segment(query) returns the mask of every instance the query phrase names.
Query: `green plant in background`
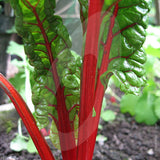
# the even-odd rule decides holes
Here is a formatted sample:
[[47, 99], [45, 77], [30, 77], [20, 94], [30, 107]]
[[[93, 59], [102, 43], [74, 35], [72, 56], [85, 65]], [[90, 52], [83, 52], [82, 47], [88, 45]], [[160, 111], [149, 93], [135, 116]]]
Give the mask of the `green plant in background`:
[[29, 65], [28, 59], [24, 52], [24, 45], [21, 45], [13, 41], [11, 41], [8, 47], [7, 52], [11, 55], [15, 55], [22, 59], [20, 60], [14, 59], [10, 62], [18, 68], [18, 73], [14, 75], [15, 76], [9, 79], [9, 80], [14, 86], [20, 94], [25, 100], [31, 111], [32, 112], [34, 112], [34, 107], [32, 103], [32, 100], [31, 95], [32, 97], [31, 88], [31, 84], [33, 81], [33, 74], [32, 76], [33, 69], [34, 68]]
[[[160, 26], [158, 27], [159, 26], [155, 26], [157, 27], [149, 25], [147, 29], [147, 35], [146, 40], [144, 44], [144, 46], [145, 50], [148, 55], [156, 56], [156, 57], [160, 58]], [[157, 69], [159, 69], [158, 67]]]
[[[32, 103], [31, 96], [31, 82], [33, 82], [33, 76], [31, 73], [33, 72], [33, 68], [29, 65], [28, 59], [24, 52], [24, 46], [17, 43], [13, 41], [11, 41], [8, 46], [7, 51], [10, 55], [18, 56], [21, 60], [14, 59], [10, 62], [18, 68], [18, 73], [15, 74], [14, 77], [10, 78], [9, 80], [17, 89], [17, 90], [23, 98], [24, 98], [32, 113], [34, 114], [34, 107]], [[29, 153], [33, 153], [37, 152], [37, 151], [31, 138], [32, 137], [28, 137], [30, 138], [23, 136], [22, 132], [21, 123], [21, 119], [19, 119], [18, 122], [18, 132], [15, 138], [11, 141], [10, 146], [11, 149], [18, 152], [23, 150], [27, 150]], [[8, 129], [9, 131], [9, 128]]]
[[11, 149], [17, 152], [24, 150], [26, 150], [30, 153], [34, 153], [38, 151], [37, 150], [31, 138], [32, 137], [27, 137], [22, 134], [21, 121], [21, 119], [19, 119], [18, 122], [18, 132], [15, 138], [11, 141], [10, 146]]
[[101, 115], [102, 116], [100, 116], [103, 121], [108, 122], [115, 120], [116, 116], [116, 115], [112, 110], [108, 110], [108, 108], [106, 111], [107, 102], [106, 98], [103, 98], [102, 106]]
[[155, 27], [149, 26], [147, 30], [147, 36], [146, 41], [144, 45], [145, 50], [148, 55], [147, 62], [145, 65], [145, 69], [147, 74], [147, 86], [143, 89], [143, 94], [137, 97], [138, 96], [130, 95], [124, 95], [120, 103], [120, 108], [122, 113], [130, 113], [130, 115], [134, 116], [136, 121], [140, 123], [144, 123], [148, 125], [152, 125], [156, 123], [160, 118], [160, 68], [160, 59], [159, 61], [160, 55], [160, 27]]
[[9, 120], [5, 122], [6, 128], [6, 132], [7, 134], [12, 130], [13, 126], [14, 126], [12, 121]]
[[[105, 97], [103, 99], [101, 113], [100, 118], [105, 122], [110, 123], [108, 122], [113, 122], [116, 118], [116, 113], [114, 111], [107, 109], [106, 110], [107, 102], [107, 101]], [[107, 141], [107, 137], [103, 136], [105, 135], [99, 134], [98, 134], [96, 138], [96, 141], [100, 143], [105, 143], [103, 142]], [[102, 130], [103, 129], [103, 125], [99, 124], [98, 127], [99, 130]]]

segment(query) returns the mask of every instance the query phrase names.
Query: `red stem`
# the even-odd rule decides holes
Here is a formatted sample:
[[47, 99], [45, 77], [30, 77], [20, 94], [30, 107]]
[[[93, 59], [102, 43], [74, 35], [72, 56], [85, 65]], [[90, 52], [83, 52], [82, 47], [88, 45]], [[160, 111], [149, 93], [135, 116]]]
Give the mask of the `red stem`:
[[[93, 35], [88, 34], [86, 37], [86, 44], [85, 49], [83, 71], [82, 80], [82, 85], [81, 90], [82, 88], [81, 97], [80, 118], [79, 139], [78, 148], [78, 152], [82, 154], [83, 159], [87, 160], [91, 160], [92, 158], [98, 127], [103, 97], [104, 95], [105, 89], [101, 82], [100, 77], [103, 73], [107, 71], [108, 66], [109, 62], [109, 55], [113, 38], [113, 35], [112, 30], [114, 26], [115, 22], [115, 17], [117, 16], [118, 10], [118, 2], [115, 6], [115, 7], [113, 15], [110, 19], [110, 26], [109, 31], [106, 42], [104, 45], [104, 50], [103, 57], [100, 69], [97, 71], [94, 61], [92, 61], [93, 57], [94, 57], [97, 64], [98, 48], [98, 44], [99, 36], [100, 35], [95, 33], [99, 33], [101, 21], [97, 19], [99, 18], [100, 20], [100, 14], [96, 13], [99, 17], [94, 17], [94, 22], [91, 20], [93, 19], [89, 17], [87, 29], [87, 33], [91, 33]], [[98, 3], [100, 4], [90, 1], [89, 11], [93, 9], [96, 7], [100, 9], [102, 4]], [[96, 112], [96, 116], [92, 118], [92, 114], [93, 106]], [[89, 57], [88, 54], [88, 48], [92, 49], [89, 53], [91, 52], [93, 55]], [[85, 67], [85, 57], [87, 57], [88, 58]], [[95, 72], [98, 72], [97, 77]], [[78, 160], [80, 160], [79, 156], [78, 155]], [[96, 26], [94, 29], [94, 25]], [[96, 6], [93, 5], [96, 4]], [[96, 24], [94, 24], [95, 21]], [[90, 16], [90, 11], [89, 14]], [[85, 80], [85, 85], [84, 83]], [[95, 124], [93, 125], [90, 124]]]
[[94, 104], [95, 108], [96, 116], [95, 118], [92, 118], [91, 123], [94, 124], [93, 129], [92, 128], [93, 133], [92, 134], [88, 140], [92, 145], [91, 145], [91, 149], [89, 150], [91, 150], [88, 160], [92, 160], [93, 153], [94, 151], [94, 147], [96, 140], [97, 133], [98, 129], [98, 127], [100, 116], [102, 104], [103, 99], [105, 91], [104, 87], [101, 82], [99, 73], [98, 75], [97, 88], [96, 87], [95, 100]]
[[[116, 4], [114, 10], [114, 12], [110, 19], [110, 23], [108, 36], [106, 43], [104, 47], [103, 59], [102, 60], [101, 66], [98, 72], [97, 81], [95, 97], [94, 106], [95, 106], [96, 116], [97, 117], [93, 118], [92, 122], [96, 127], [92, 129], [94, 132], [91, 136], [89, 140], [91, 144], [95, 144], [96, 140], [96, 137], [98, 129], [98, 125], [101, 111], [102, 103], [105, 91], [105, 89], [101, 82], [100, 77], [103, 73], [107, 71], [108, 66], [109, 62], [109, 57], [112, 41], [114, 37], [113, 38], [113, 34], [112, 30], [114, 26], [115, 22], [115, 19], [118, 13], [118, 4]], [[92, 145], [91, 148], [91, 153], [89, 159], [90, 160], [92, 159], [92, 157], [94, 150], [94, 146]]]
[[22, 98], [12, 85], [8, 82], [2, 74], [0, 74], [0, 86], [6, 93], [9, 96], [22, 120], [28, 131], [37, 149], [42, 160], [55, 160], [50, 149], [48, 145], [44, 139], [38, 128], [36, 124], [36, 122], [32, 114], [28, 108], [28, 107]]
[[94, 102], [96, 78], [97, 67], [98, 49], [99, 34], [100, 30], [101, 18], [101, 10], [103, 5], [103, 1], [99, 0], [90, 0], [89, 3], [88, 23], [87, 28], [85, 49], [83, 63], [82, 71], [81, 88], [80, 109], [79, 126], [78, 145], [77, 160], [81, 160], [83, 156], [83, 160], [89, 160], [88, 155], [92, 154], [89, 152], [91, 152], [90, 148], [91, 148], [90, 144], [88, 143], [88, 139], [91, 135], [92, 131], [91, 130], [90, 131], [92, 122], [91, 121]]

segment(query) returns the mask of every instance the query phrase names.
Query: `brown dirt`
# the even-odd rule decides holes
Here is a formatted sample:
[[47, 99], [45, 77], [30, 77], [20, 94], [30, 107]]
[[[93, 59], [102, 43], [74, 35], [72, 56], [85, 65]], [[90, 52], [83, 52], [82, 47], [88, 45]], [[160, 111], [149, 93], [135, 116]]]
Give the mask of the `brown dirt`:
[[[100, 133], [108, 138], [106, 142], [104, 144], [102, 143], [97, 142], [95, 148], [93, 160], [159, 160], [160, 158], [160, 126], [158, 123], [154, 126], [147, 126], [142, 124], [138, 124], [128, 115], [123, 115], [119, 112], [116, 119], [114, 122], [107, 123], [102, 121], [101, 122], [103, 125], [103, 129], [99, 131], [99, 135]], [[17, 152], [12, 151], [9, 147], [10, 143], [10, 141], [14, 138], [17, 131], [16, 124], [9, 134], [8, 133], [7, 135], [5, 130], [1, 130], [0, 137], [0, 160], [40, 160], [40, 157], [36, 154], [29, 154], [27, 151]], [[53, 150], [53, 154], [56, 156], [57, 160], [61, 160], [60, 152], [55, 152], [57, 151]], [[23, 126], [23, 132], [26, 136], [27, 132], [26, 129]]]

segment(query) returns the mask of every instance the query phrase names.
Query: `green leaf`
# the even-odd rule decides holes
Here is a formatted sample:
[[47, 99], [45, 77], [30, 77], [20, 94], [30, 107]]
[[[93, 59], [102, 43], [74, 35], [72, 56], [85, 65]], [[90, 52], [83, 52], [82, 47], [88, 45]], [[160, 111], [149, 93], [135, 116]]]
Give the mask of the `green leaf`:
[[80, 5], [80, 17], [82, 24], [83, 30], [83, 32], [84, 34], [87, 28], [88, 13], [88, 0], [78, 0]]
[[134, 116], [136, 121], [139, 123], [144, 123], [148, 125], [152, 125], [155, 124], [160, 117], [160, 109], [159, 105], [160, 101], [159, 97], [157, 100], [157, 96], [154, 95], [156, 94], [150, 93], [156, 90], [152, 88], [149, 89], [145, 89], [143, 95], [139, 96], [131, 95], [124, 95], [122, 98], [120, 105], [120, 109], [122, 113], [130, 113], [130, 115]]
[[[126, 0], [117, 1], [112, 0], [104, 2], [111, 6], [110, 7], [104, 6], [103, 9], [104, 16], [102, 21], [100, 37], [99, 57], [98, 62], [98, 68], [102, 68], [102, 64], [104, 60], [105, 54], [108, 54], [108, 58], [109, 64], [107, 69], [106, 67], [106, 72], [101, 75], [101, 81], [106, 89], [108, 84], [108, 80], [113, 74], [120, 82], [120, 89], [127, 93], [137, 94], [140, 92], [140, 88], [145, 85], [146, 81], [145, 76], [144, 78], [145, 73], [143, 64], [144, 64], [146, 60], [146, 56], [142, 47], [145, 40], [146, 35], [145, 30], [147, 27], [148, 20], [147, 19], [147, 15], [150, 9], [151, 5], [151, 0], [138, 0], [132, 1], [133, 0], [124, 1]], [[112, 38], [108, 37], [111, 34]], [[107, 62], [107, 57], [106, 60]]]
[[160, 51], [160, 27], [154, 27], [150, 25], [149, 26], [147, 29], [147, 35], [146, 40], [143, 46], [144, 46], [144, 48], [147, 54], [160, 58], [160, 53], [159, 55]]
[[107, 105], [107, 102], [105, 97], [104, 96], [102, 103], [101, 113], [104, 111]]
[[50, 132], [50, 139], [51, 141], [54, 146], [55, 147], [60, 150], [60, 144], [59, 140], [58, 131], [56, 126], [53, 120], [51, 125]]
[[107, 110], [101, 113], [101, 118], [105, 121], [107, 122], [115, 120], [116, 116], [114, 112], [110, 110]]
[[[50, 138], [50, 139], [55, 148], [59, 149], [59, 151], [61, 147], [60, 146], [59, 137], [57, 127], [55, 123], [54, 122], [53, 120], [50, 128], [50, 136], [49, 134]], [[79, 119], [78, 115], [75, 115], [75, 117], [73, 121], [74, 129], [74, 134], [76, 143], [77, 143], [78, 137], [78, 131], [79, 123]]]
[[150, 55], [160, 58], [160, 53], [159, 55], [160, 51], [160, 48], [154, 48], [150, 46], [149, 45], [146, 49], [145, 47], [145, 52], [149, 55]]
[[96, 141], [98, 142], [105, 143], [103, 142], [107, 141], [107, 137], [106, 137], [102, 135], [98, 134], [96, 138]]
[[[149, 76], [150, 79], [152, 77], [153, 79], [154, 75], [154, 64], [156, 60], [156, 58], [152, 56], [148, 55], [147, 56], [147, 62], [146, 62], [144, 67], [145, 67], [146, 72]], [[151, 77], [150, 75], [151, 73]]]
[[24, 46], [17, 43], [13, 41], [10, 41], [9, 45], [7, 49], [7, 53], [12, 54], [10, 55], [15, 55], [19, 56], [22, 60], [26, 59], [26, 57], [24, 53]]
[[38, 152], [31, 138], [31, 136], [28, 140], [27, 138], [23, 136], [18, 134], [16, 137], [16, 138], [13, 139], [10, 144], [10, 148], [14, 151], [19, 152], [23, 150], [26, 150], [30, 153], [38, 153]]
[[99, 124], [98, 127], [98, 129], [102, 130], [103, 128], [103, 126]]
[[155, 113], [159, 120], [160, 118], [160, 98], [157, 98], [155, 101]]
[[31, 138], [29, 138], [27, 145], [27, 151], [30, 153], [38, 153], [38, 152]]
[[[55, 10], [56, 4], [55, 0], [39, 0], [41, 1], [33, 0], [13, 0], [15, 1], [10, 0], [11, 5], [14, 9], [16, 15], [15, 26], [18, 33], [23, 38], [25, 51], [29, 59], [30, 64], [34, 67], [34, 82], [32, 90], [33, 94], [32, 98], [33, 102], [36, 107], [37, 124], [42, 125], [38, 127], [43, 128], [49, 124], [48, 116], [52, 115], [56, 121], [58, 118], [57, 107], [56, 109], [57, 101], [56, 93], [58, 87], [64, 88], [64, 96], [66, 96], [66, 104], [68, 110], [72, 108], [75, 104], [79, 104], [80, 90], [80, 79], [81, 61], [79, 56], [77, 56], [72, 52], [70, 50], [72, 44], [71, 43], [68, 32], [66, 28], [63, 24], [62, 18], [54, 14]], [[76, 111], [72, 110], [69, 115], [71, 120], [75, 118]], [[57, 82], [58, 81], [55, 86], [55, 81]]]
[[128, 113], [126, 112], [130, 113], [130, 115], [134, 116], [135, 114], [135, 107], [139, 98], [139, 96], [137, 96], [130, 94], [126, 94], [128, 95], [124, 95], [121, 100], [120, 105], [120, 111], [123, 113]]
[[160, 78], [160, 67], [159, 69], [160, 64], [160, 60], [157, 58], [156, 58], [153, 68], [155, 76], [159, 78]]
[[156, 98], [155, 95], [148, 93], [146, 93], [142, 95], [137, 102], [136, 106], [135, 107], [135, 117], [136, 121], [140, 123], [144, 123], [148, 125], [152, 125], [156, 123], [158, 119], [158, 118], [155, 113], [154, 109], [155, 105], [154, 107], [155, 104], [154, 103]]
[[92, 117], [96, 117], [96, 112], [94, 106], [93, 108]]
[[106, 0], [104, 1], [106, 6], [110, 6], [117, 0]]
[[15, 151], [19, 152], [23, 150], [27, 149], [27, 142], [24, 137], [18, 134], [11, 142], [10, 144], [10, 148]]
[[25, 76], [24, 72], [18, 72], [14, 77], [9, 79], [9, 80], [17, 90], [20, 94], [21, 96], [25, 98], [25, 80], [26, 76], [25, 78], [26, 74]]

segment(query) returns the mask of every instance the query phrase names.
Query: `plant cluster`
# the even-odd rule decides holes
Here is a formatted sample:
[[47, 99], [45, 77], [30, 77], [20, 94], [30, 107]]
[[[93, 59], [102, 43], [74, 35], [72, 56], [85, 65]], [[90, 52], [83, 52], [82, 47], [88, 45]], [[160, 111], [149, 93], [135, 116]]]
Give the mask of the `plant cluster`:
[[129, 93], [138, 94], [146, 82], [144, 67], [143, 66], [146, 60], [146, 56], [142, 47], [145, 40], [145, 31], [148, 22], [147, 15], [151, 7], [151, 0], [89, 0], [79, 0], [80, 6], [80, 11], [84, 40], [82, 48], [82, 57], [74, 54], [70, 50], [72, 43], [66, 28], [63, 24], [62, 18], [55, 14], [56, 0], [10, 0], [10, 3], [14, 10], [16, 15], [15, 26], [18, 33], [23, 39], [25, 52], [29, 59], [29, 63], [34, 67], [34, 84], [32, 88], [32, 100], [35, 106], [36, 119], [31, 114], [26, 104], [11, 84], [0, 74], [0, 85], [10, 97], [22, 119], [40, 155], [43, 160], [50, 160], [55, 159], [42, 135], [39, 130], [50, 125], [50, 138], [54, 145], [61, 150], [62, 156], [64, 160], [91, 160], [93, 154], [104, 93], [108, 85], [109, 78], [113, 75], [120, 81], [120, 87], [122, 91]]

